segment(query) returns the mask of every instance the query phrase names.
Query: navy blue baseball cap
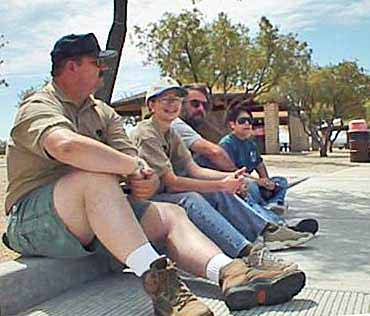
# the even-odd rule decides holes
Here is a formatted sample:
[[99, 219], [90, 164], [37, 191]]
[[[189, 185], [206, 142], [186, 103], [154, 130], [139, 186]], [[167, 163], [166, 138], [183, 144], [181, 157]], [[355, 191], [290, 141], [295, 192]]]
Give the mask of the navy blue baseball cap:
[[80, 56], [92, 56], [98, 59], [108, 59], [113, 58], [117, 56], [117, 52], [114, 50], [107, 50], [103, 51], [100, 47], [96, 37], [92, 32], [87, 34], [80, 34], [78, 35], [72, 34], [64, 36], [58, 40], [55, 44], [51, 53], [52, 64], [56, 63], [68, 58]]

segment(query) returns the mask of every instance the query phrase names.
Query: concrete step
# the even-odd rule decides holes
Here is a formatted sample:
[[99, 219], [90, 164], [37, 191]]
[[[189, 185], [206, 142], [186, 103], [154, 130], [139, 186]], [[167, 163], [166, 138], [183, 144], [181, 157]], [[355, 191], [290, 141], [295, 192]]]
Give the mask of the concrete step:
[[[100, 315], [109, 316], [154, 316], [150, 299], [144, 292], [140, 280], [130, 273], [112, 273], [98, 280], [90, 282], [80, 287], [71, 290], [57, 297], [38, 305], [27, 311], [16, 316], [96, 316]], [[292, 301], [284, 304], [266, 307], [260, 307], [245, 311], [230, 312], [221, 298], [221, 294], [218, 288], [208, 282], [197, 279], [190, 279], [189, 285], [192, 289], [214, 312], [216, 316], [226, 316], [230, 315], [241, 316], [277, 316], [281, 315], [298, 316], [324, 316], [351, 315], [355, 314], [364, 315], [370, 312], [370, 293], [347, 291], [338, 291], [334, 289], [326, 289], [306, 288]]]
[[58, 260], [46, 258], [21, 258], [14, 261], [5, 262], [0, 264], [0, 316], [15, 314], [28, 308], [50, 299], [70, 289], [102, 276], [107, 273], [119, 268], [111, 259], [111, 257], [95, 255], [79, 259], [69, 260]]

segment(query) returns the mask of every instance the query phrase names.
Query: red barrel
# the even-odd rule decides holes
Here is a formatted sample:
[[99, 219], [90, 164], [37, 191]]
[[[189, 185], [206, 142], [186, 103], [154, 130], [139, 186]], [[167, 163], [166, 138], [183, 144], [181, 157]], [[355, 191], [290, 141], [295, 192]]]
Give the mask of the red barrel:
[[366, 121], [362, 119], [357, 120], [349, 121], [349, 128], [348, 133], [349, 137], [350, 157], [351, 162], [370, 162], [369, 155], [369, 130]]

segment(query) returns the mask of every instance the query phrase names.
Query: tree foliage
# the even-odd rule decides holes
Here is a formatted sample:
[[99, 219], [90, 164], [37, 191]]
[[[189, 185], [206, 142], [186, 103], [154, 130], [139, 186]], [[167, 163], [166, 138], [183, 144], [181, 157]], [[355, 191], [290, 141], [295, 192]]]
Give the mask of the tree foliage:
[[303, 66], [310, 61], [311, 52], [306, 43], [299, 42], [296, 35], [290, 34], [285, 35], [280, 33], [277, 27], [274, 27], [266, 17], [262, 17], [259, 24], [259, 30], [255, 38], [250, 37], [249, 28], [239, 23], [234, 25], [225, 13], [220, 13], [216, 19], [210, 23], [206, 22], [201, 12], [196, 9], [192, 11], [184, 11], [178, 15], [165, 13], [159, 22], [149, 24], [146, 28], [136, 27], [135, 32], [138, 39], [137, 45], [146, 55], [146, 62], [158, 65], [162, 73], [170, 75], [183, 83], [194, 82], [205, 82], [211, 90], [216, 87], [226, 93], [232, 89], [242, 90], [253, 98], [257, 97], [267, 92], [278, 83], [279, 79], [293, 67]]
[[310, 63], [312, 53], [306, 42], [301, 42], [297, 39], [297, 35], [290, 33], [285, 35], [279, 33], [278, 28], [273, 26], [267, 18], [262, 17], [259, 26], [259, 31], [255, 39], [253, 39], [249, 49], [245, 50], [241, 59], [242, 65], [242, 74], [241, 76], [244, 80], [242, 84], [246, 91], [254, 97], [262, 95], [270, 91], [272, 87], [276, 86], [283, 77], [288, 74], [297, 71], [304, 71]]
[[202, 14], [196, 9], [192, 11], [186, 11], [177, 16], [170, 13], [165, 13], [159, 21], [155, 23], [151, 23], [146, 27], [147, 31], [135, 25], [135, 33], [138, 39], [138, 46], [142, 51], [146, 53], [147, 59], [146, 63], [153, 63], [158, 65], [162, 73], [170, 75], [183, 82], [193, 81], [198, 82], [203, 81], [205, 78], [203, 71], [207, 67], [210, 54], [209, 49], [207, 31], [202, 25], [204, 23]]
[[312, 66], [304, 70], [294, 71], [284, 76], [277, 87], [271, 92], [269, 97], [286, 103], [292, 113], [300, 118], [309, 136], [320, 145], [320, 156], [326, 156], [328, 147], [336, 136], [332, 135], [335, 129], [333, 122], [337, 118], [347, 121], [356, 118], [365, 117], [366, 113], [366, 104], [370, 99], [370, 91], [368, 88], [370, 84], [370, 77], [364, 69], [358, 66], [357, 61], [344, 61], [335, 65], [331, 65], [324, 67]]
[[[0, 37], [0, 49], [6, 46], [8, 43], [9, 42], [5, 41], [4, 35], [1, 34]], [[7, 87], [8, 85], [7, 81], [3, 77], [0, 72], [0, 86], [3, 86]], [[0, 58], [0, 68], [3, 65], [4, 61], [4, 60]]]

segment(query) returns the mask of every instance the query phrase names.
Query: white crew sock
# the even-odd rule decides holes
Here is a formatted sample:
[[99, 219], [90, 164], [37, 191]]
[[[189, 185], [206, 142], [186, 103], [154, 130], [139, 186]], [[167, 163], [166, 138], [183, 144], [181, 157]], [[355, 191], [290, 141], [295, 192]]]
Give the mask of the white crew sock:
[[216, 283], [217, 284], [219, 284], [219, 276], [221, 268], [222, 268], [233, 261], [233, 259], [229, 257], [222, 253], [213, 257], [208, 263], [206, 269], [206, 274], [208, 279]]
[[149, 270], [150, 266], [151, 263], [157, 259], [161, 257], [154, 249], [151, 244], [148, 242], [138, 248], [128, 255], [126, 262], [127, 266], [131, 268], [138, 277], [141, 277], [145, 271]]

